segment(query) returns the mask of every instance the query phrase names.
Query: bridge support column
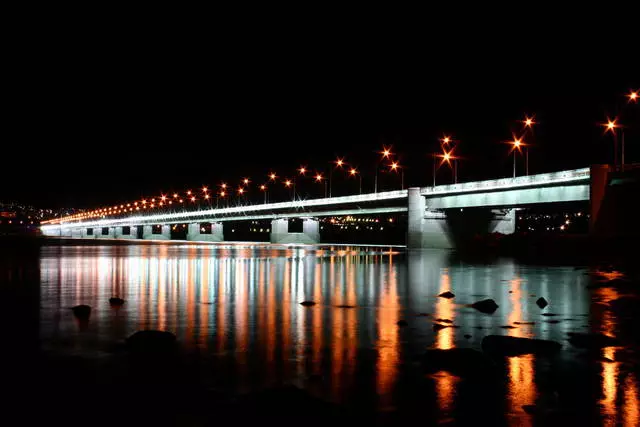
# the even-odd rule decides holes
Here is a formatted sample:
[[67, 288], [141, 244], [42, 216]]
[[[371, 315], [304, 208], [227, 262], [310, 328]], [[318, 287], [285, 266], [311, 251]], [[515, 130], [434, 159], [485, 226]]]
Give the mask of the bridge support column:
[[157, 234], [153, 234], [153, 226], [149, 225], [145, 225], [143, 228], [143, 239], [148, 240], [171, 240], [170, 225], [161, 225], [161, 233]]
[[317, 219], [311, 218], [305, 218], [303, 221], [303, 233], [288, 232], [288, 219], [276, 219], [272, 220], [270, 238], [271, 243], [286, 244], [292, 243], [295, 244], [316, 244], [320, 242], [319, 223]]
[[115, 236], [115, 228], [113, 227], [97, 227], [96, 229], [95, 227], [93, 232], [95, 236], [95, 238], [100, 239], [113, 239]]
[[119, 227], [115, 227], [115, 238], [120, 239], [137, 239], [137, 228], [134, 226], [117, 226]]
[[224, 242], [223, 227], [222, 223], [211, 223], [211, 234], [202, 234], [202, 227], [201, 223], [192, 223], [188, 225], [187, 240], [191, 241]]
[[451, 241], [446, 215], [442, 212], [428, 211], [426, 205], [426, 200], [420, 193], [420, 188], [408, 188], [408, 218], [407, 247], [411, 249], [434, 248], [449, 249], [454, 247], [452, 240]]
[[74, 238], [83, 238], [83, 229], [75, 228], [73, 229], [71, 229], [71, 237]]
[[516, 209], [506, 209], [504, 210], [492, 210], [492, 215], [493, 217], [489, 225], [489, 233], [498, 233], [507, 235], [515, 233], [516, 223]]

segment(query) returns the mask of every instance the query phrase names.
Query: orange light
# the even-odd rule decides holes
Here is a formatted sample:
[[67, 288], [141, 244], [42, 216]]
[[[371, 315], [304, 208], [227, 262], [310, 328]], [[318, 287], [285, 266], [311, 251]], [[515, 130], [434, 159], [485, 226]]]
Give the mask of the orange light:
[[357, 170], [354, 168], [353, 168], [349, 171], [350, 175], [355, 175], [357, 174]]
[[181, 199], [180, 198], [179, 203], [183, 203], [183, 199]]
[[391, 169], [393, 170], [397, 170], [399, 166], [397, 162], [393, 162], [391, 165]]
[[193, 194], [192, 193], [191, 190], [188, 190], [186, 194], [189, 195]]
[[203, 186], [202, 191], [206, 193], [208, 190], [209, 189], [205, 186]]
[[304, 175], [306, 172], [307, 171], [305, 167], [303, 166], [302, 165], [299, 169], [300, 174]]
[[522, 143], [521, 139], [517, 139], [517, 138], [512, 142], [514, 146], [514, 147], [519, 148], [520, 148], [520, 147]]
[[220, 194], [221, 197], [225, 197], [226, 193], [225, 191], [221, 191]]
[[137, 206], [138, 204], [138, 202], [136, 202], [135, 201], [134, 206]]
[[629, 102], [637, 102], [638, 96], [638, 92], [636, 91], [631, 91], [629, 95], [627, 95], [629, 99]]
[[193, 202], [195, 202], [196, 198], [192, 196], [190, 200]]
[[203, 197], [206, 199], [209, 199], [210, 196], [207, 194]]
[[442, 141], [443, 144], [448, 144], [452, 141], [451, 140], [449, 136], [444, 136], [441, 141]]
[[276, 175], [275, 173], [271, 173], [269, 176], [269, 177], [271, 180], [275, 180], [276, 179]]
[[162, 201], [158, 204], [161, 206], [165, 205], [164, 204]]
[[173, 196], [174, 198], [178, 198], [178, 194], [176, 193], [174, 193]]
[[129, 202], [126, 206], [129, 207], [131, 206]]
[[526, 128], [527, 127], [532, 128], [533, 125], [536, 124], [536, 123], [532, 117], [525, 116], [525, 120], [523, 122]]
[[321, 174], [318, 173], [315, 178], [315, 179], [317, 182], [321, 182], [323, 178]]
[[615, 129], [619, 127], [619, 126], [617, 123], [617, 118], [615, 118], [612, 120], [608, 118], [606, 124], [604, 124], [602, 125], [606, 127], [606, 130], [604, 131], [610, 131], [615, 133]]
[[168, 203], [170, 206], [172, 203], [171, 199]]
[[226, 183], [222, 183], [221, 186], [221, 188], [225, 189], [227, 188], [227, 184]]
[[262, 190], [266, 190], [266, 186], [265, 185], [261, 185], [260, 188]]
[[338, 167], [342, 167], [344, 164], [344, 160], [342, 158], [338, 158], [335, 162]]
[[292, 184], [290, 180], [286, 180], [285, 182], [285, 186], [288, 187], [290, 187]]
[[143, 205], [147, 203], [146, 200], [142, 200], [142, 203]]
[[241, 194], [245, 193], [244, 192], [244, 190], [242, 187], [238, 189], [238, 193]]
[[161, 198], [162, 201], [165, 201], [166, 200], [166, 196], [162, 195]]
[[244, 178], [243, 181], [244, 184], [247, 185], [249, 184], [250, 180], [248, 178]]
[[390, 150], [390, 146], [389, 148], [385, 147], [383, 147], [383, 151], [381, 153], [383, 156], [383, 158], [390, 158], [388, 157], [392, 154]]

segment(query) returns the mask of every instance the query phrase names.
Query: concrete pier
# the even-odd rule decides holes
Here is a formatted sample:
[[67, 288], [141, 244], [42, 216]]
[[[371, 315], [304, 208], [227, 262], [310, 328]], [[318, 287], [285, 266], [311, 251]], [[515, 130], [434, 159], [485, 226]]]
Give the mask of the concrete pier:
[[115, 233], [114, 237], [117, 239], [137, 239], [137, 227], [133, 226], [119, 226], [115, 227]]
[[192, 223], [188, 225], [187, 236], [187, 240], [192, 241], [215, 242], [224, 242], [223, 227], [222, 223], [217, 222], [215, 223], [211, 223], [211, 233], [203, 233], [203, 223]]
[[271, 243], [288, 244], [316, 244], [320, 242], [319, 223], [317, 219], [309, 218], [305, 218], [303, 221], [303, 232], [289, 232], [289, 226], [288, 219], [281, 218], [272, 220], [270, 238]]
[[143, 228], [143, 239], [148, 240], [171, 240], [171, 234], [169, 225], [161, 225], [161, 233], [157, 234], [153, 233], [153, 225], [145, 225]]

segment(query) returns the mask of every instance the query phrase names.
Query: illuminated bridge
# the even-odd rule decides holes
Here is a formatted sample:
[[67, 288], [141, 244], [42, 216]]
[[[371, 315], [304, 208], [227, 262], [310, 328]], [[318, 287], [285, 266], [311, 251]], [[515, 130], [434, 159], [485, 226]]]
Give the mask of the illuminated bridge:
[[[61, 221], [40, 226], [44, 235], [54, 237], [94, 239], [130, 239], [171, 240], [171, 224], [188, 224], [187, 240], [219, 242], [224, 240], [222, 222], [227, 221], [252, 220], [271, 220], [270, 239], [271, 243], [294, 243], [311, 244], [320, 242], [318, 217], [405, 212], [408, 214], [407, 246], [411, 248], [435, 247], [448, 248], [453, 246], [451, 235], [456, 222], [451, 219], [463, 219], [457, 223], [474, 224], [478, 231], [512, 234], [515, 230], [515, 208], [563, 202], [590, 201], [593, 190], [593, 175], [603, 175], [597, 171], [603, 170], [606, 181], [606, 167], [594, 167], [534, 175], [420, 188], [346, 196], [208, 209], [141, 215], [137, 212], [127, 217], [73, 221]], [[288, 219], [297, 217], [303, 220], [302, 232], [289, 232]]]

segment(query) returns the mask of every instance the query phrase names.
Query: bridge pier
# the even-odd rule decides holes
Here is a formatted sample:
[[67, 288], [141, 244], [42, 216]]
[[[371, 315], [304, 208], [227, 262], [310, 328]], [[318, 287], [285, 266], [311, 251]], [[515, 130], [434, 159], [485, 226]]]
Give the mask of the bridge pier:
[[515, 209], [492, 210], [487, 208], [461, 209], [444, 209], [430, 210], [427, 205], [427, 200], [420, 194], [420, 188], [408, 188], [408, 218], [407, 247], [411, 249], [428, 248], [451, 249], [455, 247], [457, 242], [462, 242], [476, 234], [498, 233], [505, 234], [513, 234], [515, 230]]
[[319, 225], [319, 220], [312, 218], [305, 218], [303, 221], [303, 233], [289, 232], [288, 229], [288, 219], [281, 218], [272, 220], [271, 224], [270, 243], [286, 244], [290, 243], [299, 244], [316, 244], [320, 242]]
[[113, 227], [97, 227], [99, 228], [94, 228], [93, 232], [95, 236], [95, 238], [100, 239], [113, 239], [115, 236], [115, 228]]
[[215, 223], [211, 223], [211, 233], [203, 233], [202, 223], [194, 223], [188, 224], [187, 236], [187, 240], [191, 241], [224, 242], [223, 227], [222, 223], [217, 222]]
[[161, 225], [161, 233], [157, 234], [153, 234], [153, 225], [143, 225], [143, 239], [148, 240], [170, 240], [171, 238], [170, 226], [165, 224], [166, 225]]
[[96, 228], [88, 227], [90, 228], [83, 228], [81, 231], [81, 235], [80, 237], [84, 239], [92, 239], [96, 238], [96, 233], [98, 229]]
[[115, 227], [115, 238], [120, 239], [137, 239], [137, 230], [135, 226], [117, 226], [119, 227]]

